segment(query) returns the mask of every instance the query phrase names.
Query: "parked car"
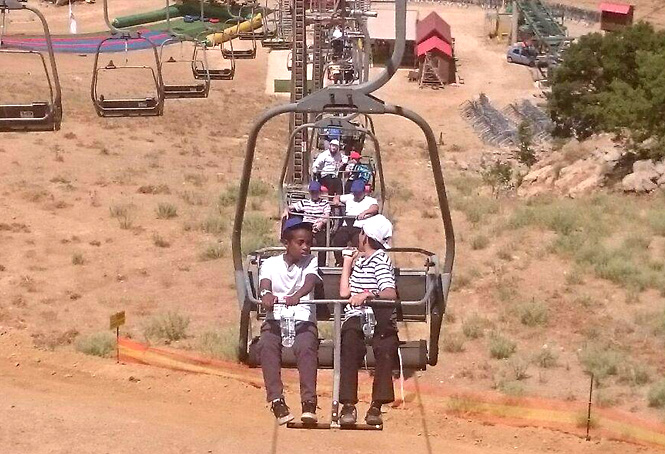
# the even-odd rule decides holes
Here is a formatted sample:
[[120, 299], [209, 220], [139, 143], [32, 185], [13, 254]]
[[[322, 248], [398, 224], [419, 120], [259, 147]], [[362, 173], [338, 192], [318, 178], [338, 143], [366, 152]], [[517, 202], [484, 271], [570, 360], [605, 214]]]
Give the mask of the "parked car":
[[506, 57], [508, 63], [513, 63], [525, 65], [530, 66], [535, 66], [537, 59], [538, 55], [536, 50], [532, 48], [521, 44], [517, 44], [512, 46], [508, 49]]

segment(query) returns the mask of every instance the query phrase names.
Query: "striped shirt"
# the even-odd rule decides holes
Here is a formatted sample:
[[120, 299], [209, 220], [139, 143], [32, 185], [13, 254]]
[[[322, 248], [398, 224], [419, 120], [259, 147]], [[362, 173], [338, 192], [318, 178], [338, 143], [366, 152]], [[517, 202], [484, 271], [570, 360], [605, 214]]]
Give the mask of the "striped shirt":
[[[365, 292], [379, 292], [391, 288], [396, 288], [395, 281], [395, 272], [390, 258], [384, 250], [378, 250], [368, 257], [361, 257], [356, 261], [352, 270], [349, 282], [351, 295], [355, 295]], [[345, 308], [345, 320], [355, 316], [361, 316], [365, 312], [371, 312], [372, 308], [365, 306], [355, 307], [348, 304]]]
[[291, 210], [299, 213], [303, 213], [303, 222], [311, 223], [315, 223], [330, 216], [331, 212], [331, 207], [329, 202], [323, 199], [319, 199], [315, 201], [310, 199], [305, 199], [294, 203], [290, 206]]

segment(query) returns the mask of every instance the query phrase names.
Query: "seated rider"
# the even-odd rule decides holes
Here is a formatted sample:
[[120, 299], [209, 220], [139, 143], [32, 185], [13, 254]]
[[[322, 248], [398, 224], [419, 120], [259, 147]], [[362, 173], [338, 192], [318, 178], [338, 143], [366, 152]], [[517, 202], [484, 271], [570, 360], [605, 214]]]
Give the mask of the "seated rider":
[[312, 174], [320, 174], [319, 180], [321, 184], [327, 187], [331, 195], [342, 194], [342, 185], [339, 173], [342, 166], [348, 161], [348, 157], [340, 152], [340, 143], [338, 139], [332, 139], [329, 144], [329, 148], [320, 153], [312, 165]]
[[317, 423], [316, 409], [317, 401], [316, 387], [318, 360], [318, 336], [315, 305], [306, 303], [312, 299], [313, 291], [320, 279], [316, 260], [310, 252], [312, 241], [311, 224], [302, 222], [301, 218], [293, 217], [284, 222], [281, 241], [286, 248], [286, 253], [268, 258], [261, 265], [259, 279], [259, 293], [262, 305], [267, 311], [266, 319], [261, 328], [258, 348], [267, 396], [267, 401], [271, 403], [271, 410], [280, 426], [294, 419], [284, 399], [283, 385], [281, 377], [282, 353], [281, 321], [285, 318], [295, 318], [295, 339], [292, 345], [300, 377], [300, 391], [302, 406], [301, 420], [307, 424]]
[[[308, 188], [310, 198], [298, 201], [290, 205], [285, 211], [283, 217], [290, 218], [290, 212], [302, 213], [303, 221], [312, 224], [313, 241], [313, 245], [321, 247], [326, 246], [327, 226], [327, 221], [330, 219], [331, 209], [330, 203], [325, 199], [321, 197], [322, 185], [316, 181], [310, 181]], [[319, 252], [318, 257], [318, 266], [325, 266], [326, 252]]]
[[360, 162], [361, 157], [360, 153], [356, 151], [352, 151], [349, 156], [349, 160], [345, 169], [347, 175], [347, 179], [345, 185], [345, 193], [349, 193], [353, 181], [358, 180], [363, 180], [366, 185], [371, 181], [372, 171], [370, 166], [364, 163]]
[[362, 364], [366, 354], [366, 336], [370, 340], [375, 360], [375, 368], [373, 382], [371, 403], [365, 418], [366, 423], [372, 425], [382, 425], [381, 406], [394, 400], [394, 393], [392, 379], [392, 371], [398, 352], [399, 341], [396, 324], [396, 307], [373, 306], [372, 299], [396, 300], [397, 296], [394, 269], [390, 258], [384, 250], [389, 249], [392, 235], [392, 223], [380, 214], [367, 220], [359, 234], [358, 250], [345, 250], [339, 293], [342, 298], [349, 298], [349, 304], [345, 308], [345, 315], [341, 331], [341, 354], [340, 401], [343, 405], [340, 414], [340, 422], [342, 426], [356, 424], [357, 411], [355, 406], [358, 402], [358, 371]]
[[[335, 234], [332, 240], [332, 246], [337, 247], [346, 247], [350, 245], [357, 247], [358, 241], [358, 236], [366, 219], [379, 213], [379, 208], [377, 200], [365, 194], [365, 184], [363, 180], [355, 180], [351, 186], [351, 194], [347, 194], [340, 196], [336, 196], [333, 203], [337, 205], [343, 204], [345, 208], [344, 221]], [[342, 252], [335, 252], [336, 266], [342, 266]]]

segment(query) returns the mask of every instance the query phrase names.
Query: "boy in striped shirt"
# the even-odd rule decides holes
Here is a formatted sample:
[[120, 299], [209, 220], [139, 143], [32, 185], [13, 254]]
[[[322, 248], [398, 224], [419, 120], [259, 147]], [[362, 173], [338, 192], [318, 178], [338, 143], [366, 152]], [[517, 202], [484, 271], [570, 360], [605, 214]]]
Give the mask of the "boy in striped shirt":
[[[326, 246], [326, 235], [327, 225], [331, 212], [331, 207], [329, 202], [321, 197], [321, 191], [322, 187], [320, 183], [316, 181], [311, 181], [308, 188], [309, 189], [310, 199], [301, 200], [294, 203], [289, 206], [284, 213], [284, 217], [288, 218], [291, 212], [302, 214], [303, 222], [312, 223], [313, 245], [321, 247]], [[319, 252], [318, 257], [318, 266], [325, 266], [326, 252]]]
[[340, 282], [340, 297], [349, 299], [349, 304], [345, 308], [345, 319], [342, 326], [340, 401], [343, 405], [340, 416], [340, 425], [352, 425], [356, 423], [357, 415], [355, 404], [357, 404], [358, 372], [366, 353], [363, 323], [369, 313], [373, 313], [376, 323], [372, 338], [372, 347], [376, 362], [372, 392], [372, 402], [365, 418], [367, 425], [382, 425], [381, 406], [394, 400], [392, 377], [393, 366], [399, 343], [396, 324], [395, 307], [371, 307], [371, 299], [397, 300], [394, 269], [390, 258], [384, 250], [389, 248], [392, 235], [392, 223], [382, 215], [377, 215], [370, 218], [364, 223], [359, 236], [358, 251], [346, 250], [344, 254], [344, 260]]

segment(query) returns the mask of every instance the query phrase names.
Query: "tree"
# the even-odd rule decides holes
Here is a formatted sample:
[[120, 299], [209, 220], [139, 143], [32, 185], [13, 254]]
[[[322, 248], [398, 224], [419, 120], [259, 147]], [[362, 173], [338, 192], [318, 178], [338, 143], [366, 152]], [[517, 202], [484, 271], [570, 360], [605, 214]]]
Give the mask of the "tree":
[[552, 92], [548, 100], [548, 106], [555, 125], [555, 134], [566, 137], [575, 136], [582, 139], [599, 132], [612, 132], [628, 138], [631, 146], [638, 154], [657, 158], [665, 155], [665, 97], [665, 31], [656, 32], [651, 25], [642, 22], [620, 32], [605, 35], [593, 34], [584, 36], [565, 52], [562, 64], [555, 70], [552, 82]]
[[515, 154], [516, 160], [530, 168], [536, 163], [535, 151], [532, 147], [533, 141], [533, 134], [531, 124], [525, 120], [519, 124], [517, 132], [518, 140], [518, 149]]

